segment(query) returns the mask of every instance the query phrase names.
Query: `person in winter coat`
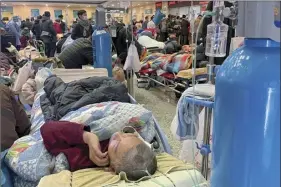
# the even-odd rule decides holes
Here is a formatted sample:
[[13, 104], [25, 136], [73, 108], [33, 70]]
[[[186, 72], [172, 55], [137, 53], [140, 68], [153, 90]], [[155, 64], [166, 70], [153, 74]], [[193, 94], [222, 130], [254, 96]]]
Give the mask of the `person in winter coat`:
[[2, 84], [0, 84], [1, 116], [1, 152], [11, 147], [14, 142], [15, 141], [19, 138], [21, 137], [29, 134], [31, 124], [22, 106], [15, 98], [15, 96], [13, 92], [6, 86]]
[[48, 58], [50, 57], [54, 57], [55, 52], [56, 50], [57, 34], [53, 26], [53, 23], [51, 19], [50, 21], [50, 12], [46, 11], [43, 16], [41, 26], [41, 40], [44, 42], [45, 46], [45, 53]]
[[63, 32], [61, 27], [60, 20], [58, 19], [56, 19], [53, 25], [55, 30], [57, 34], [62, 34]]
[[85, 10], [81, 10], [79, 11], [78, 12], [78, 21], [74, 28], [73, 28], [71, 37], [74, 41], [75, 40], [79, 38], [87, 38], [91, 36], [93, 32], [92, 26], [88, 20], [87, 16], [87, 12]]
[[92, 37], [88, 37], [90, 38], [79, 38], [76, 40], [70, 45], [63, 50], [61, 52], [58, 57], [62, 62], [66, 70], [67, 69], [82, 69], [83, 64], [84, 65], [93, 64], [93, 52], [92, 41]]
[[8, 31], [9, 32], [13, 34], [15, 36], [16, 40], [16, 46], [17, 50], [20, 50], [21, 46], [20, 37], [21, 37], [20, 28], [20, 21], [18, 17], [19, 16], [15, 16], [7, 23], [6, 27]]
[[62, 33], [66, 33], [67, 32], [67, 28], [66, 24], [63, 20], [63, 15], [59, 15], [58, 17], [60, 21], [60, 25], [61, 27]]
[[149, 21], [149, 17], [147, 16], [146, 15], [145, 20], [142, 25], [142, 27], [144, 30], [147, 29], [147, 25]]
[[38, 19], [36, 19], [32, 28], [32, 30], [31, 30], [34, 35], [36, 39], [36, 40], [40, 40], [41, 30], [40, 20]]
[[160, 38], [162, 42], [165, 42], [166, 41], [168, 37], [167, 24], [167, 19], [163, 19], [160, 24], [159, 26], [160, 28]]
[[31, 39], [30, 30], [26, 27], [22, 30], [21, 35], [20, 41], [21, 43], [21, 47], [23, 48], [27, 47], [28, 43], [28, 41]]
[[189, 35], [190, 22], [187, 20], [186, 15], [183, 15], [181, 25], [181, 45], [188, 45], [189, 43], [188, 37]]
[[[122, 24], [118, 23], [117, 25], [116, 34], [117, 38], [113, 38], [114, 47], [115, 46], [118, 58], [117, 59], [117, 63], [122, 63], [120, 64], [124, 65], [128, 54], [128, 47], [129, 47], [132, 40], [132, 37], [131, 32], [125, 28]], [[135, 38], [133, 38], [134, 42], [135, 40], [135, 45], [138, 51], [138, 55], [141, 56], [141, 55], [143, 48]]]
[[26, 26], [29, 30], [30, 31], [31, 30], [33, 25], [29, 18], [26, 18], [26, 21], [21, 25], [21, 29], [24, 29]]

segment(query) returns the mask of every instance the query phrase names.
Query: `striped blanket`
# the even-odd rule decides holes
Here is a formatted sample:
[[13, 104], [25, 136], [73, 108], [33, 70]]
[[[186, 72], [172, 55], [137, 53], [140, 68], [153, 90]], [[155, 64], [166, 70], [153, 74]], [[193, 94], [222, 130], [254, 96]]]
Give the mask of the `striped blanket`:
[[185, 70], [190, 68], [192, 64], [192, 54], [184, 53], [165, 54], [159, 53], [154, 53], [150, 55], [149, 55], [144, 59], [142, 60], [141, 65], [141, 70], [151, 69], [152, 70], [162, 70], [162, 72], [176, 73], [176, 74], [182, 70]]

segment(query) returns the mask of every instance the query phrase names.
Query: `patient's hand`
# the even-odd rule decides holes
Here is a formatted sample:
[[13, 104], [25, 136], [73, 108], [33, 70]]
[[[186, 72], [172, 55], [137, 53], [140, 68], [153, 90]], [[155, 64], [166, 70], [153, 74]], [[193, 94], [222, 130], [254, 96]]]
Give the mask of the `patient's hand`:
[[85, 143], [88, 144], [89, 148], [89, 156], [90, 160], [98, 166], [105, 166], [109, 165], [109, 160], [107, 152], [103, 153], [102, 154], [101, 149], [98, 137], [95, 134], [87, 132], [84, 132], [83, 137]]

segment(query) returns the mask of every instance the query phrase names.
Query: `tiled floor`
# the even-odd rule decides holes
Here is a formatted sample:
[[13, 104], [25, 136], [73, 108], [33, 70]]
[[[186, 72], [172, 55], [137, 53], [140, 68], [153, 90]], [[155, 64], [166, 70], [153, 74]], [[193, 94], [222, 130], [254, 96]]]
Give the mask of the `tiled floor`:
[[175, 114], [176, 110], [176, 100], [173, 92], [164, 92], [164, 89], [158, 88], [151, 88], [150, 90], [146, 90], [142, 88], [137, 88], [137, 86], [135, 86], [135, 98], [137, 102], [144, 105], [144, 107], [152, 111], [154, 115], [162, 129], [165, 133], [167, 137], [172, 150], [174, 156], [178, 157], [180, 148], [181, 148], [181, 143], [175, 139], [172, 135], [170, 130], [170, 126]]

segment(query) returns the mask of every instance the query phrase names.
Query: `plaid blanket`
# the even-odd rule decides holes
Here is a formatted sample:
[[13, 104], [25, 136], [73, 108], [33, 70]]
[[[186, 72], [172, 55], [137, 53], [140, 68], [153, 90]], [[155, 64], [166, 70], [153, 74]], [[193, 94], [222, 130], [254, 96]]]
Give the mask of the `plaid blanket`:
[[192, 64], [192, 54], [184, 53], [165, 54], [159, 53], [154, 53], [152, 54], [147, 56], [141, 63], [141, 70], [151, 69], [152, 70], [161, 70], [165, 72], [176, 73], [177, 73], [182, 70], [185, 70], [190, 68]]

